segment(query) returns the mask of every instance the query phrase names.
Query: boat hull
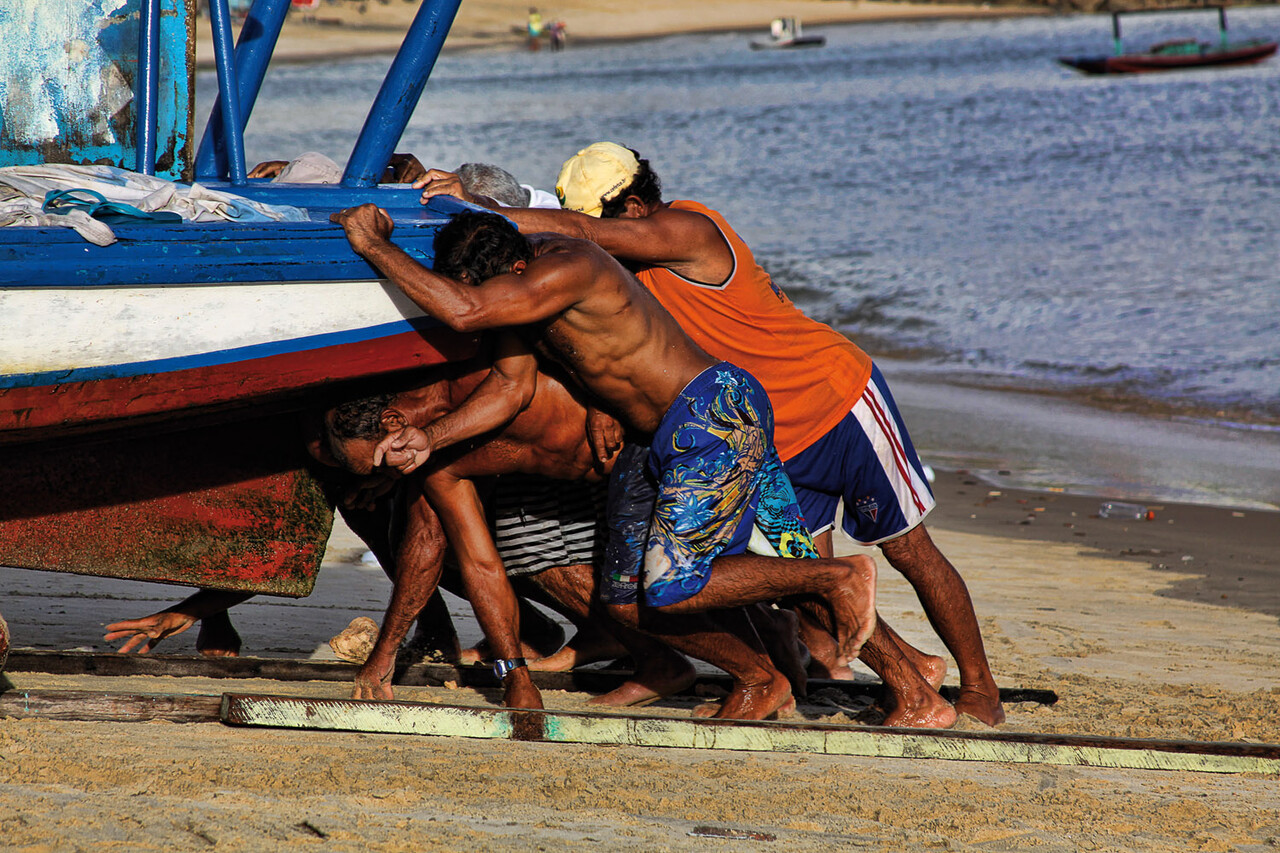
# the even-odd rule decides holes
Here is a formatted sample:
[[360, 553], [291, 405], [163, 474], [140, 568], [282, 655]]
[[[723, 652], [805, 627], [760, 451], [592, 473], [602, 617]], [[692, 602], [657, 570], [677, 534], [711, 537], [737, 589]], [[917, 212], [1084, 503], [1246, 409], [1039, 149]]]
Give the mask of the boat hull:
[[[457, 334], [425, 314], [351, 251], [342, 229], [329, 223], [321, 201], [308, 199], [314, 222], [203, 226], [136, 225], [117, 228], [117, 244], [90, 246], [68, 229], [0, 228], [0, 467], [7, 485], [0, 493], [0, 565], [294, 596], [309, 594], [331, 526], [333, 501], [312, 469], [302, 438], [302, 414], [407, 381], [434, 365], [469, 358], [479, 345], [477, 336]], [[406, 192], [410, 205], [391, 206], [399, 246], [429, 264], [434, 235], [449, 216], [417, 206], [417, 192]], [[345, 207], [353, 200], [328, 189], [328, 206]]]
[[796, 38], [784, 39], [754, 40], [750, 43], [753, 50], [772, 49], [790, 49], [823, 47], [826, 42], [825, 36], [817, 35], [801, 36]]
[[1276, 54], [1278, 43], [1269, 42], [1228, 50], [1207, 51], [1202, 53], [1165, 55], [1152, 53], [1126, 54], [1115, 56], [1061, 57], [1059, 62], [1089, 74], [1118, 74], [1143, 73], [1205, 67], [1240, 65], [1260, 62]]
[[137, 428], [60, 441], [0, 447], [0, 463], [7, 485], [0, 493], [0, 565], [288, 596], [305, 596], [311, 592], [333, 522], [332, 502], [307, 462], [297, 416], [286, 414], [161, 433]]

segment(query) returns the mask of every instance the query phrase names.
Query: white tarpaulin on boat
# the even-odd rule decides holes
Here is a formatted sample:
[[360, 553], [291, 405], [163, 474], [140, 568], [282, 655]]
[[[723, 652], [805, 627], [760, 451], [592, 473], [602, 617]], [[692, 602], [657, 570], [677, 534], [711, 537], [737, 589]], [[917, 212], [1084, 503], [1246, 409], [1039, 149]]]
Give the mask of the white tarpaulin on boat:
[[116, 239], [109, 225], [92, 217], [92, 210], [78, 209], [56, 214], [45, 210], [45, 199], [50, 192], [82, 190], [98, 194], [108, 201], [126, 204], [144, 213], [166, 212], [179, 215], [183, 220], [195, 222], [234, 221], [244, 222], [307, 221], [306, 210], [288, 205], [271, 205], [204, 187], [197, 183], [187, 185], [106, 165], [78, 165], [51, 164], [0, 167], [0, 226], [72, 227], [87, 240], [98, 245], [108, 245]]

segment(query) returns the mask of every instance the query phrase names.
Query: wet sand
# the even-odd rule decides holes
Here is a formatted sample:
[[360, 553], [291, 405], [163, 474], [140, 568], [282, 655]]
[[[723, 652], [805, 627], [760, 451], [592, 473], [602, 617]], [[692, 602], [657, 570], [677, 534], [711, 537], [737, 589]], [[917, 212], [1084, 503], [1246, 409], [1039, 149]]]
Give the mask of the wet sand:
[[[107, 843], [138, 850], [216, 846], [248, 850], [311, 842], [321, 849], [707, 849], [687, 832], [700, 823], [769, 832], [788, 850], [1268, 850], [1280, 841], [1280, 778], [1053, 766], [529, 744], [420, 737], [233, 729], [213, 723], [88, 723], [0, 719], [0, 831], [12, 850], [79, 849]], [[937, 542], [963, 572], [974, 598], [994, 671], [1002, 686], [1053, 690], [1057, 704], [1011, 703], [1003, 731], [1280, 743], [1280, 688], [1275, 687], [1275, 662], [1280, 656], [1280, 592], [1273, 581], [1277, 514], [1164, 503], [1149, 522], [1097, 518], [1095, 498], [994, 487], [964, 472], [942, 472], [936, 483], [940, 506], [929, 522]], [[100, 649], [104, 623], [153, 610], [184, 593], [176, 588], [3, 569], [0, 605], [19, 647]], [[359, 566], [360, 542], [339, 527], [314, 596], [298, 601], [260, 599], [235, 610], [248, 655], [325, 656], [324, 641], [357, 615], [379, 617], [389, 587], [376, 568]], [[82, 689], [217, 695], [226, 690], [344, 698], [346, 684], [132, 677], [56, 676], [9, 672], [9, 690]], [[883, 564], [880, 612], [911, 641], [943, 655], [906, 583]], [[877, 711], [819, 693], [800, 708], [807, 720], [875, 724]], [[401, 688], [397, 698], [450, 703], [492, 703], [496, 696], [468, 689]], [[581, 709], [586, 694], [547, 691], [549, 708]], [[184, 634], [159, 650], [190, 654], [195, 639]], [[645, 710], [672, 715], [688, 714], [687, 700]]]

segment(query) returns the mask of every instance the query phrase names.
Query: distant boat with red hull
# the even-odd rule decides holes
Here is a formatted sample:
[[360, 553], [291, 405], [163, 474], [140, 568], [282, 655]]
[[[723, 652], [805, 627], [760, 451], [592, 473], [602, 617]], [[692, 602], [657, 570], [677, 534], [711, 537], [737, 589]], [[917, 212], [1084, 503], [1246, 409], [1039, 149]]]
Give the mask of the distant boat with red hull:
[[[1278, 45], [1275, 41], [1256, 40], [1231, 43], [1227, 38], [1227, 24], [1225, 6], [1198, 6], [1153, 10], [1140, 10], [1112, 13], [1115, 51], [1112, 55], [1059, 57], [1061, 63], [1089, 74], [1120, 74], [1153, 72], [1205, 67], [1245, 65], [1264, 61], [1276, 53]], [[1119, 18], [1123, 15], [1192, 11], [1217, 10], [1219, 17], [1219, 39], [1216, 43], [1187, 39], [1167, 41], [1152, 46], [1144, 52], [1130, 53], [1124, 52]]]

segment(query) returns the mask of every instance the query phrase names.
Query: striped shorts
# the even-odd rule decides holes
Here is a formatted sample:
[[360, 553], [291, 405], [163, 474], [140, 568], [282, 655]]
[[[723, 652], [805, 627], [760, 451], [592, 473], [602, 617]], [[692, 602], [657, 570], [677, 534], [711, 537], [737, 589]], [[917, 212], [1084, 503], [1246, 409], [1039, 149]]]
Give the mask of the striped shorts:
[[878, 368], [873, 366], [870, 382], [850, 412], [824, 436], [783, 464], [791, 480], [806, 522], [815, 536], [833, 527], [838, 503], [844, 501], [843, 531], [863, 545], [874, 545], [904, 534], [920, 524], [935, 505], [931, 489], [891, 393]]
[[606, 484], [554, 480], [538, 475], [515, 474], [498, 477], [491, 499], [490, 515], [495, 544], [509, 576], [532, 575], [550, 568], [577, 565], [596, 565], [602, 553], [605, 540], [604, 516]]

